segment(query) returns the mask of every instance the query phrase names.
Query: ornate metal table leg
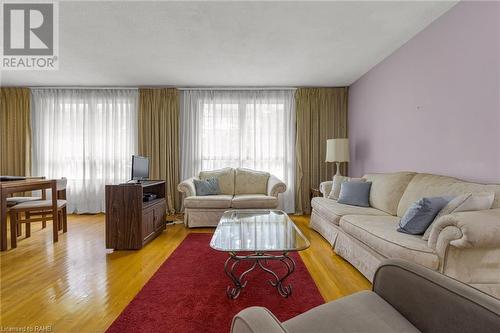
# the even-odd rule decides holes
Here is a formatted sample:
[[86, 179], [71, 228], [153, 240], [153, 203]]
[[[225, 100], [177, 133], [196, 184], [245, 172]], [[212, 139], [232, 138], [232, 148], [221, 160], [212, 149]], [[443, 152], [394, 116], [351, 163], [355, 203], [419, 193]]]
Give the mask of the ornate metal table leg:
[[[293, 259], [289, 257], [287, 252], [280, 255], [276, 255], [259, 252], [254, 253], [250, 255], [239, 256], [234, 252], [230, 252], [224, 266], [225, 273], [231, 280], [233, 285], [227, 287], [226, 292], [227, 296], [231, 299], [234, 299], [238, 297], [242, 289], [246, 287], [248, 281], [244, 280], [245, 276], [256, 268], [257, 266], [272, 276], [275, 280], [269, 280], [269, 283], [278, 290], [279, 294], [284, 297], [289, 297], [292, 293], [292, 286], [284, 284], [285, 280], [295, 271], [295, 263]], [[282, 262], [285, 266], [287, 270], [286, 274], [280, 278], [277, 273], [267, 267], [266, 267], [268, 260], [276, 260]], [[253, 263], [249, 268], [244, 271], [238, 276], [236, 271], [241, 261], [249, 261]]]
[[269, 279], [269, 283], [278, 290], [279, 294], [284, 297], [289, 297], [292, 293], [292, 285], [284, 285], [285, 279], [292, 274], [295, 269], [295, 263], [293, 259], [287, 255], [289, 254], [284, 252], [281, 257], [276, 258], [285, 265], [287, 269], [287, 273], [281, 278], [273, 271], [262, 264], [261, 260], [258, 260], [258, 264], [261, 269], [270, 274], [274, 277], [275, 281]]
[[231, 252], [229, 257], [226, 261], [224, 266], [224, 270], [226, 274], [232, 281], [234, 286], [227, 286], [226, 293], [229, 299], [236, 299], [239, 295], [242, 289], [246, 286], [248, 281], [243, 281], [245, 276], [254, 269], [258, 265], [256, 260], [251, 267], [246, 270], [239, 276], [234, 273], [242, 259], [235, 254], [237, 253]]

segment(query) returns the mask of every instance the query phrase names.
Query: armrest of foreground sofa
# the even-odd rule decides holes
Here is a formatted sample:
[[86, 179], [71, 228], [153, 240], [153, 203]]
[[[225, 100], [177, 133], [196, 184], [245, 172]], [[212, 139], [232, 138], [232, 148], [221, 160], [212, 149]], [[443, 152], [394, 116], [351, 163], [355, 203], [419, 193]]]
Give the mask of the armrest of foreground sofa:
[[459, 248], [500, 248], [500, 209], [491, 209], [488, 210], [453, 213], [442, 217], [433, 224], [428, 242], [429, 247], [441, 252], [449, 245]]
[[498, 332], [500, 328], [500, 304], [499, 300], [468, 285], [437, 272], [417, 264], [397, 259], [391, 259], [383, 262], [377, 270], [374, 277], [373, 290], [419, 330], [425, 332]]
[[266, 308], [254, 306], [245, 309], [237, 314], [233, 319], [231, 327], [231, 332], [234, 333], [272, 333], [288, 333], [275, 316]]
[[323, 197], [328, 197], [328, 196], [330, 193], [333, 185], [333, 181], [324, 181], [326, 182], [321, 182], [319, 188], [320, 192], [322, 193]]
[[273, 175], [270, 175], [267, 186], [267, 195], [270, 196], [278, 197], [279, 193], [282, 193], [286, 191], [287, 187], [285, 183], [280, 180], [280, 179]]
[[199, 179], [195, 177], [193, 177], [188, 179], [187, 179], [178, 184], [177, 188], [179, 192], [183, 192], [185, 195], [185, 197], [196, 196], [196, 190], [193, 179]]
[[[342, 332], [415, 332], [462, 332], [467, 333], [484, 332], [500, 332], [500, 301], [472, 287], [437, 272], [416, 264], [397, 259], [383, 261], [375, 273], [372, 293], [363, 291], [317, 307], [288, 321], [281, 323], [266, 308], [254, 307], [244, 309], [233, 318], [231, 333], [299, 333], [314, 332], [319, 333]], [[349, 312], [341, 312], [347, 308]], [[401, 329], [406, 324], [406, 330]], [[386, 308], [383, 304], [389, 304]]]

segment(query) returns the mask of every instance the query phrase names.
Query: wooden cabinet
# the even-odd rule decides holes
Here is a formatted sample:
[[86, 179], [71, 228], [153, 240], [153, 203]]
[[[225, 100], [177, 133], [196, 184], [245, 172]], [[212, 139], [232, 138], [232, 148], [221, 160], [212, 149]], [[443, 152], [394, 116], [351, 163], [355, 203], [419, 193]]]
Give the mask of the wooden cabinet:
[[154, 232], [154, 211], [153, 209], [149, 209], [144, 211], [143, 210], [142, 219], [143, 219], [142, 226], [142, 238], [145, 239], [149, 238]]
[[[106, 248], [118, 250], [139, 249], [160, 234], [165, 228], [166, 203], [165, 198], [165, 181], [147, 181], [141, 183], [110, 185], [106, 185]], [[143, 202], [142, 198], [145, 193], [153, 193], [158, 197], [151, 201]]]

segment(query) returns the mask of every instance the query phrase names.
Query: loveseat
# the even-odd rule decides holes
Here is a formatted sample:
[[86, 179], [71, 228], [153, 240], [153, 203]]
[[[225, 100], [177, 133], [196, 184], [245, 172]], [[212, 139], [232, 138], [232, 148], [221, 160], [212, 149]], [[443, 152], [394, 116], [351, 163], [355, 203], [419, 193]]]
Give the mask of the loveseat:
[[376, 272], [372, 291], [362, 291], [316, 307], [284, 322], [280, 322], [268, 309], [261, 307], [250, 307], [243, 310], [234, 317], [232, 322], [231, 333], [358, 333], [364, 332], [371, 333], [450, 332], [473, 333], [492, 333], [500, 332], [500, 301], [473, 288], [436, 272], [416, 264], [392, 258], [383, 262]]
[[[324, 197], [313, 198], [310, 226], [328, 240], [336, 253], [346, 259], [371, 281], [378, 266], [385, 258], [398, 258], [414, 262], [452, 277], [499, 297], [500, 289], [500, 185], [486, 185], [466, 182], [450, 177], [409, 172], [399, 172], [383, 174], [368, 174], [363, 177], [372, 183], [369, 197], [370, 207], [360, 207], [345, 205], [328, 198], [332, 185], [332, 181], [321, 183], [320, 190]], [[432, 224], [430, 236], [426, 242], [421, 235], [410, 235], [397, 231], [398, 222], [411, 204], [423, 197], [442, 196], [455, 196], [468, 193], [478, 194], [492, 191], [495, 195], [491, 210], [469, 211], [449, 214], [441, 217]]]
[[[227, 210], [252, 209], [274, 209], [279, 206], [278, 195], [286, 191], [286, 184], [276, 177], [266, 172], [264, 172], [241, 168], [225, 168], [223, 169], [208, 171], [201, 171], [198, 177], [190, 178], [181, 182], [178, 186], [178, 190], [184, 194], [183, 206], [184, 210], [184, 222], [187, 227], [210, 227], [217, 226], [223, 213]], [[217, 178], [221, 193], [217, 195], [197, 196], [194, 179], [206, 180], [211, 178]]]

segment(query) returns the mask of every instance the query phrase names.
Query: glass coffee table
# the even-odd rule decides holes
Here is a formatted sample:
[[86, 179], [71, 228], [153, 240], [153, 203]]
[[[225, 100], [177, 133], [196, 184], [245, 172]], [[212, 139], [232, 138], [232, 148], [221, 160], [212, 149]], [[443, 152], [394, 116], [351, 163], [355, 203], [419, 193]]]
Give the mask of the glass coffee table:
[[[293, 286], [284, 284], [286, 278], [292, 274], [295, 268], [295, 263], [288, 253], [304, 250], [310, 246], [309, 242], [285, 212], [278, 210], [232, 210], [224, 212], [209, 245], [216, 250], [226, 252], [230, 255], [224, 265], [225, 274], [232, 280], [232, 285], [227, 287], [226, 293], [229, 298], [234, 299], [238, 297], [242, 289], [246, 287], [247, 283], [245, 276], [255, 269], [260, 268], [271, 276], [270, 284], [275, 287], [281, 296], [286, 297], [291, 296]], [[268, 265], [268, 261], [276, 261], [282, 263], [287, 272], [281, 277]], [[249, 268], [240, 273], [236, 272], [241, 262], [250, 262]]]

